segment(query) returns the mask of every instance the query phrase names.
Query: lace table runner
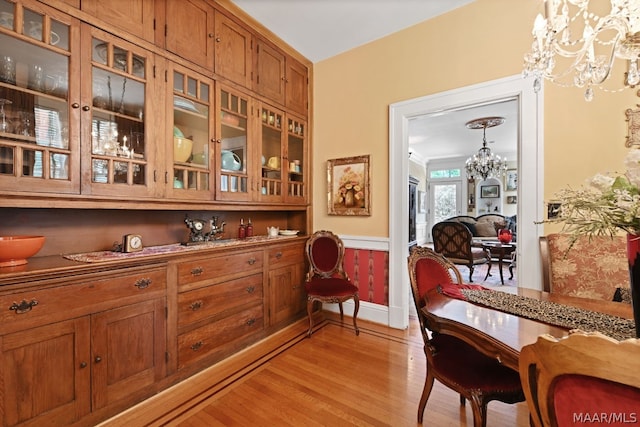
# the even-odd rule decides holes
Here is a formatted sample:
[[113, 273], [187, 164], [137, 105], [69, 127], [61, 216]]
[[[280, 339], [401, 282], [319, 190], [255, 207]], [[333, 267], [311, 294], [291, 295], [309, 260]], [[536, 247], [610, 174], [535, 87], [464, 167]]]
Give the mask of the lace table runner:
[[297, 236], [278, 236], [274, 237], [260, 236], [255, 236], [244, 239], [234, 239], [219, 241], [204, 242], [196, 245], [183, 245], [179, 243], [166, 245], [146, 247], [141, 251], [137, 252], [127, 253], [111, 251], [100, 251], [84, 253], [70, 254], [64, 254], [63, 257], [74, 261], [89, 263], [110, 261], [149, 256], [153, 255], [170, 254], [197, 251], [204, 249], [216, 247], [228, 247], [244, 245], [248, 243], [253, 243], [267, 241], [274, 241], [280, 239], [289, 239]]
[[598, 331], [615, 339], [620, 340], [636, 337], [634, 321], [610, 315], [548, 301], [542, 301], [537, 299], [515, 295], [499, 291], [474, 290], [462, 289], [461, 291], [468, 301], [479, 304], [522, 317], [570, 329], [580, 329], [587, 332]]

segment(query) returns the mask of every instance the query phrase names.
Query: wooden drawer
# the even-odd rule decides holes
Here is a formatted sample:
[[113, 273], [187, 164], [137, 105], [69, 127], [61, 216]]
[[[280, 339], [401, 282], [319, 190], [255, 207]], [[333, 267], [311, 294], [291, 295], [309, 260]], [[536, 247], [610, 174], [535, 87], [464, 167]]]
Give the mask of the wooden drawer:
[[33, 288], [27, 291], [13, 293], [9, 295], [0, 296], [0, 335], [7, 333], [77, 317], [157, 297], [162, 297], [166, 295], [166, 268], [159, 267], [154, 269], [140, 269], [134, 273], [124, 269], [121, 274], [116, 270], [101, 275], [83, 279], [78, 279], [68, 285], [44, 289]]
[[224, 351], [224, 347], [232, 343], [233, 341], [251, 334], [256, 333], [262, 330], [264, 326], [264, 316], [262, 303], [239, 313], [211, 323], [184, 334], [179, 335], [178, 340], [178, 369], [184, 368], [187, 365], [208, 356]]
[[208, 281], [208, 283], [219, 283], [231, 279], [245, 276], [254, 272], [261, 272], [263, 267], [263, 254], [262, 250], [256, 250], [247, 252], [235, 252], [181, 262], [178, 266], [178, 285], [181, 286], [203, 281]]
[[270, 268], [299, 263], [304, 262], [304, 242], [269, 249], [269, 266]]
[[263, 273], [233, 280], [178, 294], [178, 324], [179, 328], [183, 327], [203, 319], [236, 309], [246, 305], [254, 305], [262, 302], [263, 294]]

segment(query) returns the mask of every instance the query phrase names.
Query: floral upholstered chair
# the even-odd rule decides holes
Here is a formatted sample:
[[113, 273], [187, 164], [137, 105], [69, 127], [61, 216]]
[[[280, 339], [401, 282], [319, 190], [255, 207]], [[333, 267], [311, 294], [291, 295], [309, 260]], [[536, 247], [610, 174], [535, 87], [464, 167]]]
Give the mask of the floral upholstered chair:
[[598, 425], [617, 426], [638, 424], [637, 417], [640, 399], [640, 357], [640, 340], [634, 339], [618, 341], [597, 332], [589, 333], [577, 331], [567, 337], [558, 339], [548, 335], [541, 335], [536, 342], [522, 348], [519, 360], [519, 369], [523, 388], [530, 411], [531, 424], [536, 427], [570, 427], [578, 425]]
[[629, 272], [626, 251], [626, 237], [617, 235], [612, 238], [608, 236], [580, 236], [573, 246], [569, 250], [571, 235], [563, 232], [540, 237], [540, 248], [542, 257], [544, 290], [549, 292], [578, 297], [611, 301], [616, 293], [617, 288], [629, 289]]

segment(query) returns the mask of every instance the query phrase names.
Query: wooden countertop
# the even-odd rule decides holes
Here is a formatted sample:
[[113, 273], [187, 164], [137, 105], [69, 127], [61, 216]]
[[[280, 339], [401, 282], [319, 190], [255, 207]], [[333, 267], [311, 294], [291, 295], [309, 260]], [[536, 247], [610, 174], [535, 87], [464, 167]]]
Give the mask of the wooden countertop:
[[184, 246], [179, 244], [161, 245], [162, 246], [174, 246], [175, 250], [162, 251], [161, 253], [150, 253], [146, 254], [134, 253], [113, 259], [108, 259], [103, 261], [81, 262], [65, 258], [65, 254], [51, 256], [30, 258], [27, 264], [13, 267], [0, 267], [0, 286], [4, 290], [13, 287], [19, 287], [34, 281], [59, 278], [63, 280], [70, 276], [98, 272], [126, 267], [145, 266], [155, 262], [160, 263], [183, 257], [220, 252], [231, 249], [239, 249], [261, 247], [277, 244], [284, 244], [306, 240], [309, 236], [280, 236], [270, 238], [266, 236], [256, 236], [244, 239], [231, 239], [220, 242], [212, 242], [200, 245]]

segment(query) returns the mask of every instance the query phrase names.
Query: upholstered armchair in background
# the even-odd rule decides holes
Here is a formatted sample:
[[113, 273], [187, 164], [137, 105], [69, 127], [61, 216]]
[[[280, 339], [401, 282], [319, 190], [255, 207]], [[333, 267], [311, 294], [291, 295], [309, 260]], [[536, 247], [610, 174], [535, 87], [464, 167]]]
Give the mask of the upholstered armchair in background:
[[491, 257], [489, 251], [480, 247], [476, 247], [472, 245], [473, 236], [468, 227], [459, 222], [451, 221], [444, 221], [435, 224], [432, 228], [432, 235], [435, 252], [439, 253], [455, 264], [464, 265], [469, 268], [469, 282], [473, 282], [473, 273], [476, 265], [488, 263], [489, 265], [485, 279], [488, 277], [491, 267]]

